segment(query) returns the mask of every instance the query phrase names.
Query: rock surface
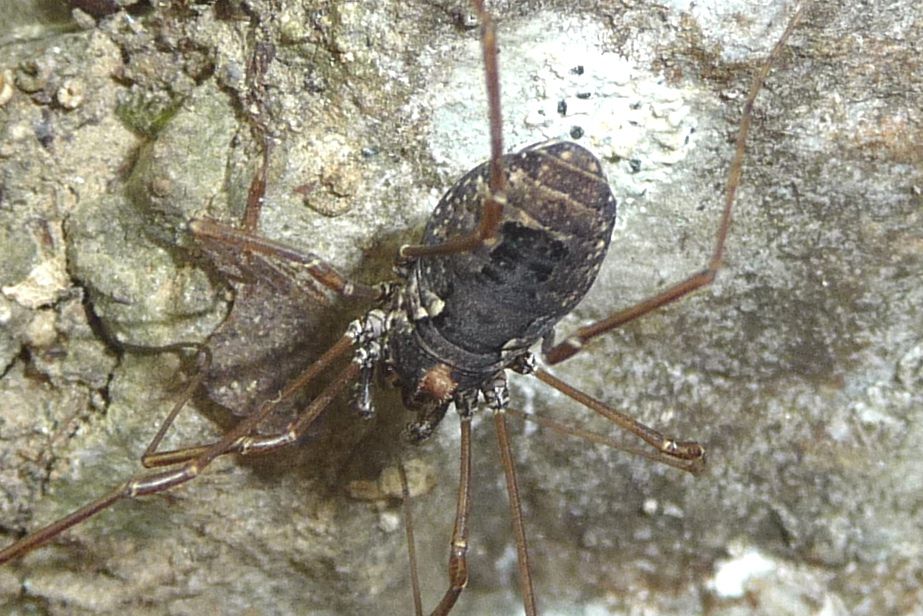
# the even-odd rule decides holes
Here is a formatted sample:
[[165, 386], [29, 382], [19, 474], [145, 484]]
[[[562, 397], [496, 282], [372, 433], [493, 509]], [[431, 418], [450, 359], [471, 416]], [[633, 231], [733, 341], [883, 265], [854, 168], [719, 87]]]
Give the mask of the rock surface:
[[[532, 428], [510, 417], [539, 605], [543, 614], [911, 614], [920, 609], [922, 476], [916, 453], [923, 411], [923, 79], [918, 50], [923, 18], [915, 2], [819, 3], [810, 7], [757, 101], [746, 167], [723, 271], [713, 287], [613, 333], [553, 372], [575, 386], [675, 436], [700, 440], [709, 449], [709, 471], [695, 478], [597, 445]], [[184, 226], [194, 216], [239, 217], [259, 156], [250, 132], [247, 63], [256, 42], [271, 40], [277, 51], [266, 77], [266, 121], [275, 137], [261, 228], [265, 235], [313, 251], [367, 283], [386, 278], [397, 246], [416, 238], [438, 198], [458, 176], [485, 158], [488, 147], [477, 31], [464, 2], [132, 3], [113, 13], [82, 1], [70, 18], [39, 0], [5, 5], [0, 94], [0, 538], [5, 543], [101, 494], [140, 469], [138, 459], [194, 369], [189, 356], [156, 348], [202, 340], [228, 313], [232, 294], [214, 268], [205, 267]], [[427, 607], [443, 592], [457, 472], [457, 422], [450, 416], [433, 439], [419, 449], [401, 445], [396, 436], [405, 420], [393, 393], [384, 392], [376, 422], [362, 423], [342, 404], [330, 411], [303, 447], [272, 459], [227, 461], [173, 494], [118, 506], [0, 572], [0, 603], [9, 614], [306, 614], [409, 613], [411, 608], [400, 505], [374, 482], [397, 453], [414, 462], [414, 509]], [[575, 138], [601, 156], [619, 202], [619, 218], [607, 262], [592, 293], [560, 327], [559, 335], [643, 298], [701, 268], [709, 256], [745, 89], [795, 9], [791, 2], [692, 2], [497, 2], [507, 149], [551, 138]], [[470, 585], [454, 614], [521, 613], [503, 478], [488, 416], [476, 425]], [[281, 316], [275, 334], [310, 362], [362, 306], [307, 304], [299, 330]], [[611, 434], [611, 425], [527, 378], [513, 377], [514, 406]], [[171, 446], [213, 439], [233, 418], [202, 395], [182, 416]], [[265, 295], [256, 295], [246, 324], [277, 318]], [[299, 362], [273, 357], [255, 365], [283, 373]], [[246, 343], [225, 348], [242, 363], [255, 363]]]

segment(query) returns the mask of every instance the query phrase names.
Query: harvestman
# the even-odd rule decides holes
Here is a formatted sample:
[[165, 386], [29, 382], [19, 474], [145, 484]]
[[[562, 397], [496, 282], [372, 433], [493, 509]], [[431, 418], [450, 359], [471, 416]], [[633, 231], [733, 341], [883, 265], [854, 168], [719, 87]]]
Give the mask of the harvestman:
[[[156, 449], [188, 396], [174, 407], [141, 459], [146, 467], [168, 466], [167, 470], [135, 476], [105, 496], [0, 550], [0, 563], [21, 556], [118, 501], [162, 492], [196, 478], [218, 455], [264, 453], [297, 443], [314, 421], [348, 385], [354, 384], [354, 406], [366, 416], [375, 412], [370, 392], [375, 374], [401, 389], [406, 407], [417, 414], [406, 433], [411, 442], [427, 439], [452, 405], [460, 416], [461, 466], [455, 522], [450, 546], [449, 587], [432, 614], [449, 614], [466, 584], [471, 466], [471, 418], [481, 402], [492, 409], [508, 491], [519, 566], [520, 589], [526, 614], [537, 614], [515, 472], [504, 414], [526, 415], [509, 408], [505, 370], [532, 375], [640, 438], [651, 449], [637, 453], [694, 473], [704, 465], [704, 449], [696, 442], [671, 439], [564, 383], [535, 364], [529, 349], [541, 341], [544, 364], [555, 365], [579, 353], [593, 339], [712, 282], [721, 264], [735, 193], [739, 184], [754, 100], [771, 66], [800, 18], [803, 7], [799, 7], [753, 81], [745, 104], [726, 186], [724, 208], [708, 267], [642, 302], [581, 329], [555, 345], [553, 326], [577, 304], [590, 287], [605, 256], [615, 218], [615, 203], [598, 160], [581, 146], [567, 142], [538, 143], [514, 154], [503, 155], [496, 31], [482, 0], [471, 0], [479, 18], [488, 97], [491, 159], [468, 173], [447, 192], [428, 221], [422, 244], [402, 246], [396, 264], [397, 281], [369, 286], [350, 281], [317, 256], [261, 237], [255, 231], [265, 188], [270, 141], [263, 138], [263, 161], [251, 184], [246, 213], [240, 229], [204, 218], [190, 222], [190, 230], [201, 244], [239, 250], [241, 260], [256, 254], [287, 261], [307, 272], [317, 283], [343, 298], [371, 301], [374, 307], [349, 325], [345, 334], [303, 372], [214, 443], [160, 453]], [[352, 359], [329, 376], [322, 389], [283, 431], [267, 435], [257, 429], [284, 403], [345, 357]], [[413, 554], [412, 525], [408, 518], [416, 613], [422, 613]], [[529, 417], [561, 432], [589, 436], [583, 432], [545, 419]]]

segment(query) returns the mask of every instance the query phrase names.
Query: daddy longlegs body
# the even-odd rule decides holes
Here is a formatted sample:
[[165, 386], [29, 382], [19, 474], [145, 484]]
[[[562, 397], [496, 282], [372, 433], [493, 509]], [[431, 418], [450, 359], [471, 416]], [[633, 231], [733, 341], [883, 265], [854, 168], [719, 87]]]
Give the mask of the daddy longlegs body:
[[[550, 367], [580, 353], [594, 339], [711, 283], [721, 265], [755, 99], [769, 70], [801, 16], [800, 7], [753, 80], [744, 108], [713, 250], [705, 268], [648, 299], [556, 340], [553, 326], [577, 304], [590, 287], [606, 253], [617, 208], [598, 161], [586, 149], [568, 142], [539, 143], [514, 154], [505, 154], [501, 121], [497, 36], [491, 16], [480, 0], [472, 1], [479, 20], [489, 104], [491, 159], [467, 174], [443, 198], [429, 222], [422, 243], [402, 246], [396, 262], [397, 281], [369, 286], [345, 278], [321, 258], [260, 236], [256, 229], [266, 185], [271, 140], [264, 139], [262, 163], [251, 184], [243, 225], [235, 227], [209, 219], [192, 220], [189, 232], [213, 252], [235, 250], [242, 262], [263, 257], [285, 261], [309, 274], [321, 290], [351, 300], [370, 302], [374, 307], [350, 324], [344, 336], [298, 377], [216, 441], [172, 451], [158, 451], [159, 444], [183, 405], [179, 402], [145, 452], [144, 466], [165, 468], [139, 474], [101, 498], [0, 550], [0, 564], [23, 555], [120, 501], [163, 492], [193, 480], [217, 457], [232, 453], [244, 456], [270, 452], [297, 444], [334, 398], [351, 388], [354, 408], [368, 416], [375, 412], [371, 391], [378, 377], [400, 388], [406, 406], [417, 414], [405, 431], [410, 441], [425, 441], [451, 408], [460, 418], [461, 461], [457, 511], [450, 544], [448, 588], [431, 613], [449, 614], [467, 583], [468, 522], [471, 497], [471, 419], [478, 410], [493, 413], [507, 486], [524, 612], [539, 613], [528, 561], [528, 546], [507, 427], [507, 415], [524, 416], [509, 399], [505, 374], [510, 370], [535, 378], [603, 416], [642, 441], [635, 453], [695, 473], [704, 467], [704, 448], [696, 442], [671, 438], [573, 388], [537, 364], [529, 349], [541, 344], [541, 364]], [[284, 429], [266, 435], [258, 430], [286, 401], [295, 397], [309, 383], [320, 390]], [[571, 428], [539, 418], [530, 418], [553, 430], [582, 435]], [[200, 362], [208, 365], [208, 346], [199, 350]], [[423, 612], [418, 591], [414, 593], [417, 614]]]

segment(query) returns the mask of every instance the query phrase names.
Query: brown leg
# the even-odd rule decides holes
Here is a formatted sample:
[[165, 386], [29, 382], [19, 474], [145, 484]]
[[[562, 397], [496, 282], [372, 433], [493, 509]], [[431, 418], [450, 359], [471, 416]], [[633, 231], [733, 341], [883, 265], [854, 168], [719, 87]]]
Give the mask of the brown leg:
[[212, 243], [235, 248], [242, 252], [273, 257], [299, 265], [310, 275], [326, 288], [347, 299], [378, 300], [381, 295], [380, 291], [376, 288], [348, 280], [325, 261], [312, 253], [300, 251], [283, 243], [261, 237], [249, 231], [207, 219], [195, 219], [190, 224], [190, 229], [198, 241], [205, 243]]
[[268, 137], [262, 136], [262, 159], [259, 169], [251, 181], [244, 215], [241, 224], [241, 229], [253, 233], [257, 231], [267, 184], [268, 166], [272, 148], [272, 142]]
[[268, 438], [248, 436], [282, 402], [289, 399], [335, 360], [352, 348], [353, 340], [348, 336], [344, 336], [320, 358], [287, 386], [273, 399], [261, 405], [257, 411], [240, 422], [219, 440], [203, 448], [195, 448], [198, 455], [185, 461], [181, 467], [156, 473], [134, 477], [113, 491], [39, 530], [32, 533], [0, 551], [0, 564], [23, 555], [44, 544], [73, 526], [82, 522], [119, 501], [162, 492], [192, 480], [217, 457], [232, 452], [247, 453], [272, 449], [295, 441], [288, 438], [291, 432], [302, 433], [328, 404], [358, 373], [359, 366], [353, 362], [337, 376], [292, 424], [292, 429], [271, 443]]
[[411, 584], [415, 616], [422, 616], [423, 612], [419, 576], [419, 571], [415, 545], [414, 528], [412, 513], [412, 504], [406, 472], [403, 463], [398, 459], [397, 466], [400, 479], [402, 500], [408, 549], [408, 558], [411, 575]]
[[400, 248], [399, 255], [401, 259], [411, 259], [428, 256], [444, 255], [471, 251], [485, 244], [496, 236], [506, 200], [506, 180], [501, 164], [501, 157], [503, 152], [502, 135], [502, 119], [500, 103], [496, 34], [494, 23], [484, 6], [483, 0], [472, 0], [472, 4], [477, 13], [481, 27], [481, 40], [486, 82], [491, 143], [491, 165], [488, 196], [485, 198], [478, 228], [468, 235], [452, 238], [441, 244], [431, 246], [421, 245], [405, 245]]
[[598, 400], [568, 385], [547, 372], [537, 369], [534, 374], [537, 378], [613, 422], [620, 428], [635, 435], [665, 456], [679, 460], [689, 461], [692, 466], [704, 464], [705, 450], [700, 444], [694, 441], [679, 441], [668, 437], [625, 414], [615, 410]]
[[269, 131], [264, 120], [268, 115], [266, 100], [266, 88], [265, 77], [275, 56], [275, 49], [263, 27], [252, 29], [255, 38], [260, 39], [253, 42], [253, 51], [249, 59], [247, 69], [247, 91], [242, 101], [244, 109], [247, 114], [255, 141], [261, 144], [262, 156], [260, 168], [251, 181], [245, 212], [240, 225], [243, 230], [253, 232], [257, 230], [267, 183], [268, 164], [271, 154], [273, 141], [268, 136]]
[[678, 459], [662, 452], [658, 449], [654, 451], [650, 449], [633, 446], [600, 434], [572, 426], [546, 417], [524, 412], [510, 408], [506, 408], [505, 413], [536, 424], [562, 434], [579, 438], [593, 443], [602, 445], [659, 463], [663, 464], [697, 475], [704, 469], [704, 458], [697, 458], [692, 460]]
[[467, 553], [468, 547], [468, 523], [470, 507], [471, 449], [470, 435], [471, 431], [471, 415], [462, 415], [460, 419], [461, 436], [460, 451], [460, 472], [456, 516], [450, 549], [449, 568], [449, 575], [450, 585], [439, 604], [432, 612], [432, 616], [445, 616], [450, 612], [468, 581]]
[[[284, 430], [273, 434], [240, 436], [219, 455], [234, 454], [245, 456], [269, 453], [278, 449], [296, 444], [321, 413], [325, 410], [335, 396], [339, 394], [347, 384], [355, 379], [359, 371], [358, 365], [352, 364], [342, 371], [331, 384], [300, 413], [297, 418], [288, 424]], [[143, 461], [145, 466], [149, 468], [179, 464], [200, 458], [218, 444], [214, 442], [165, 452], [151, 452]]]
[[189, 229], [200, 244], [234, 249], [245, 257], [254, 254], [275, 258], [298, 265], [322, 285], [337, 294], [348, 299], [377, 300], [381, 294], [378, 289], [348, 280], [318, 256], [259, 236], [257, 231], [267, 184], [268, 169], [273, 141], [267, 134], [267, 129], [261, 119], [264, 115], [263, 90], [262, 80], [274, 55], [274, 48], [268, 43], [258, 43], [251, 57], [248, 72], [250, 95], [246, 98], [249, 105], [260, 111], [249, 117], [254, 137], [261, 145], [262, 154], [259, 168], [254, 175], [249, 185], [246, 208], [239, 228], [208, 219], [194, 219], [189, 224]]
[[782, 49], [801, 17], [804, 5], [800, 5], [753, 80], [746, 100], [736, 141], [735, 152], [729, 172], [725, 189], [724, 209], [719, 226], [712, 255], [705, 269], [670, 287], [662, 292], [627, 309], [617, 312], [609, 317], [582, 328], [559, 344], [547, 351], [544, 358], [549, 365], [559, 363], [578, 353], [592, 339], [619, 327], [628, 322], [710, 284], [721, 266], [725, 243], [730, 225], [735, 195], [740, 182], [747, 138], [751, 122], [754, 102], [771, 67], [781, 53]]
[[518, 485], [505, 418], [504, 411], [497, 411], [494, 416], [500, 454], [505, 475], [512, 525], [516, 542], [520, 589], [526, 616], [535, 616], [537, 611], [528, 554], [527, 544]]
[[[155, 466], [163, 466], [164, 464], [148, 463], [152, 456], [156, 456], [156, 451], [167, 432], [174, 422], [179, 413], [194, 394], [204, 379], [212, 360], [211, 350], [206, 346], [202, 346], [199, 351], [200, 356], [204, 357], [195, 375], [186, 386], [169, 413], [162, 423], [157, 433], [148, 445], [141, 457], [142, 465], [146, 468], [151, 468]], [[173, 464], [172, 461], [166, 464]]]

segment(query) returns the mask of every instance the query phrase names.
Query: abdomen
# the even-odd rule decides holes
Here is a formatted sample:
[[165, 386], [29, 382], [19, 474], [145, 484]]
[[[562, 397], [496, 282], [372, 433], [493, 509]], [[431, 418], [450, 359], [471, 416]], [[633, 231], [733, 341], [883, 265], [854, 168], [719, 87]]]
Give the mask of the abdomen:
[[[599, 161], [587, 150], [569, 141], [539, 144], [502, 158], [507, 178], [507, 200], [497, 242], [468, 253], [422, 258], [416, 263], [414, 272], [421, 295], [431, 294], [423, 303], [440, 307], [419, 331], [423, 337], [434, 334], [472, 353], [488, 355], [531, 345], [548, 331], [581, 300], [594, 281], [607, 250], [617, 208]], [[481, 204], [487, 189], [489, 166], [486, 162], [469, 172], [446, 193], [435, 210], [425, 230], [423, 244], [432, 245], [472, 231], [478, 224]]]

